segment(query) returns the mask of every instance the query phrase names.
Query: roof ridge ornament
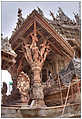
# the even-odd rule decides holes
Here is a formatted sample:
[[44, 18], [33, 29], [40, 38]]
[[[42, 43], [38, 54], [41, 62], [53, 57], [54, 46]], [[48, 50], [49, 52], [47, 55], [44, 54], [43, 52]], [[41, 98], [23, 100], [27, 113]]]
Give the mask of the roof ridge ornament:
[[22, 9], [18, 8], [18, 22], [19, 28], [21, 26], [24, 21], [24, 18], [22, 16]]
[[59, 8], [58, 13], [56, 17], [57, 19], [58, 20], [59, 20], [61, 24], [73, 24], [72, 20], [66, 15], [60, 7]]
[[18, 8], [18, 17], [22, 17], [22, 9]]
[[76, 14], [73, 12], [75, 19], [77, 24], [80, 25], [81, 24], [81, 20], [77, 12], [77, 14]]
[[37, 6], [38, 10], [38, 13], [42, 16], [44, 16], [43, 11], [38, 7]]
[[17, 24], [15, 29], [14, 28], [15, 31], [13, 31], [13, 33], [16, 32], [17, 29], [18, 30], [23, 23], [24, 22], [24, 18], [22, 16], [22, 9], [18, 8], [18, 16], [17, 14], [18, 18], [18, 22], [15, 24]]
[[52, 16], [53, 20], [57, 20], [56, 19], [52, 11], [50, 9], [50, 16]]

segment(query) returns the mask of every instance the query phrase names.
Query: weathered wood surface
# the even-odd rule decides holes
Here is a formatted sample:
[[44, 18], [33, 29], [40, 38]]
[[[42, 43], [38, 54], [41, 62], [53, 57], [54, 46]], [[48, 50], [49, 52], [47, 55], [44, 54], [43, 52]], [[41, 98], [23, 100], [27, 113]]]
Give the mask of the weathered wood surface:
[[[18, 22], [14, 33], [12, 36], [10, 41], [14, 50], [19, 53], [16, 54], [20, 55], [20, 52], [18, 51], [22, 45], [22, 43], [24, 44], [23, 49], [24, 47], [24, 54], [27, 61], [31, 66], [32, 70], [34, 73], [34, 80], [35, 84], [32, 86], [34, 86], [32, 92], [33, 90], [34, 99], [39, 100], [37, 99], [42, 99], [38, 101], [40, 102], [39, 103], [44, 99], [43, 88], [41, 85], [41, 82], [40, 73], [45, 60], [48, 53], [48, 48], [50, 47], [47, 47], [46, 41], [48, 41], [53, 51], [56, 58], [55, 52], [58, 56], [59, 54], [64, 57], [65, 56], [70, 59], [72, 58], [74, 54], [74, 50], [73, 49], [67, 41], [68, 40], [64, 40], [64, 38], [61, 34], [60, 32], [63, 31], [64, 35], [66, 35], [66, 38], [74, 29], [73, 33], [75, 34], [76, 32], [77, 31], [75, 30], [79, 28], [75, 28], [77, 26], [73, 26], [74, 24], [63, 12], [60, 8], [59, 10], [59, 14], [58, 18], [60, 22], [61, 20], [61, 17], [64, 24], [59, 23], [59, 27], [57, 26], [58, 29], [63, 29], [59, 31], [56, 30], [55, 25], [49, 22], [50, 21], [41, 16], [41, 14], [37, 14], [39, 13], [35, 10], [29, 15], [25, 21], [24, 20], [22, 17], [22, 14], [20, 9], [19, 8], [18, 15]], [[45, 101], [47, 104], [51, 103], [49, 107], [51, 104], [58, 105], [60, 104], [59, 98], [60, 100], [60, 94], [59, 90], [57, 91], [59, 92], [53, 91], [57, 93], [52, 94], [54, 93], [53, 92], [49, 92], [47, 93], [51, 95], [45, 95]], [[70, 76], [72, 80], [72, 74], [74, 74], [74, 70], [73, 70], [70, 72], [69, 73], [67, 69], [66, 71], [66, 75], [64, 71], [64, 73], [65, 75], [60, 78], [66, 80], [66, 78], [70, 79]], [[38, 48], [36, 44], [37, 44], [38, 40], [40, 44], [40, 40], [42, 40], [43, 44], [40, 45], [41, 48]], [[77, 14], [76, 16], [75, 14], [76, 22], [80, 20]], [[51, 14], [56, 22], [57, 23], [58, 23], [58, 20], [56, 20], [52, 12]], [[29, 39], [32, 40], [32, 43], [27, 43], [27, 42]], [[64, 93], [66, 94], [67, 89], [66, 88], [63, 92], [63, 95]], [[18, 86], [20, 90], [23, 86]], [[5, 57], [1, 57], [5, 60], [6, 62], [6, 58]], [[65, 100], [65, 95], [64, 95], [63, 96], [63, 100]], [[73, 27], [73, 28], [69, 25], [67, 24], [71, 24]], [[21, 83], [21, 81], [18, 81], [18, 83], [22, 84]], [[41, 13], [41, 11], [39, 8], [39, 12]], [[78, 23], [74, 23], [79, 25], [81, 25]], [[46, 39], [45, 38], [44, 36], [47, 36]], [[33, 30], [33, 26], [34, 24], [34, 28]], [[68, 30], [69, 28], [72, 30]], [[77, 72], [78, 68], [77, 68], [76, 72]], [[37, 38], [41, 37], [40, 38], [40, 39]], [[15, 97], [17, 96], [15, 95], [14, 95]], [[52, 104], [52, 101], [54, 103]], [[15, 84], [14, 86], [16, 87]], [[59, 101], [58, 103], [56, 102]], [[70, 32], [68, 31], [72, 31]], [[45, 40], [44, 42], [44, 38]], [[45, 51], [46, 49], [46, 53]], [[20, 78], [18, 79], [20, 80]], [[17, 81], [15, 82], [17, 83]], [[49, 102], [50, 100], [51, 102]]]
[[[60, 93], [60, 89], [58, 88], [52, 87], [54, 88], [51, 87], [46, 89], [45, 87], [44, 94], [44, 99], [47, 106], [61, 105], [61, 92], [62, 92], [62, 97], [63, 103], [64, 105], [67, 93], [68, 87], [63, 86], [61, 87], [61, 91]], [[71, 87], [69, 93], [68, 102], [71, 103], [76, 102], [80, 102], [81, 101], [80, 97], [81, 93], [80, 95], [81, 85], [81, 80], [78, 80], [76, 81], [72, 83], [71, 82]], [[78, 101], [77, 99], [78, 96]]]
[[[32, 27], [33, 24], [31, 24], [31, 25], [29, 29], [29, 26], [27, 27], [27, 25], [29, 25], [30, 23], [33, 23], [33, 22], [36, 21], [38, 25], [39, 24], [39, 26], [37, 25], [38, 28], [40, 26], [40, 27], [42, 27], [42, 29], [43, 31], [46, 30], [46, 32], [47, 34], [51, 34], [51, 36], [55, 39], [53, 41], [55, 41], [56, 40], [58, 44], [60, 44], [63, 50], [64, 49], [68, 53], [68, 55], [70, 58], [73, 57], [74, 52], [71, 46], [69, 44], [67, 41], [64, 40], [63, 38], [56, 32], [56, 30], [49, 24], [48, 21], [41, 16], [35, 9], [27, 18], [21, 26], [15, 33], [14, 35], [12, 35], [11, 39], [10, 39], [10, 41], [13, 48], [13, 50], [18, 44], [17, 42], [19, 42], [20, 36], [24, 36], [24, 34], [25, 32], [28, 33], [28, 31], [30, 29], [30, 33], [33, 32], [32, 29], [30, 29]], [[33, 21], [33, 20], [35, 20]], [[29, 22], [31, 22], [29, 23]], [[45, 29], [45, 28], [47, 28]], [[27, 32], [26, 31], [27, 30]], [[30, 18], [30, 19], [29, 18]], [[26, 23], [26, 24], [25, 23]], [[28, 23], [28, 24], [27, 23]], [[19, 32], [19, 33], [18, 32]], [[17, 33], [18, 33], [18, 34]], [[21, 33], [21, 34], [20, 34]], [[66, 57], [67, 57], [67, 56]]]
[[[64, 107], [64, 105], [60, 105], [62, 106], [47, 107], [42, 107], [38, 108], [34, 107], [32, 108], [25, 106], [27, 107], [23, 107], [23, 105], [21, 108], [11, 107], [2, 107], [2, 113], [1, 111], [3, 119], [5, 116], [6, 118], [10, 117], [13, 118], [11, 117], [18, 118], [19, 117], [24, 118], [28, 118], [32, 117], [30, 118], [37, 117], [41, 117], [39, 118], [43, 117], [52, 118], [50, 117], [58, 118], [59, 117], [60, 119], [62, 112], [62, 111]], [[74, 116], [72, 117], [80, 117], [81, 115], [80, 108], [80, 104], [78, 103], [74, 103], [76, 104], [67, 104], [66, 108], [65, 109], [64, 115], [62, 115], [62, 117], [66, 117], [66, 118]]]
[[18, 88], [21, 96], [21, 102], [25, 102], [28, 103], [30, 97], [29, 96], [30, 82], [30, 80], [28, 76], [23, 72], [21, 72], [18, 77], [17, 80], [17, 90]]

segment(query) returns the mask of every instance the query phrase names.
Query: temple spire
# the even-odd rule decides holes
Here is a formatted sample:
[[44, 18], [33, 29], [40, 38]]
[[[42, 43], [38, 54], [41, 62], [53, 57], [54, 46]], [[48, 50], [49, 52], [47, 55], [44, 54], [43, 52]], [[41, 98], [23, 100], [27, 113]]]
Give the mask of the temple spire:
[[54, 15], [50, 10], [50, 16], [52, 16], [53, 20], [56, 20]]
[[17, 31], [22, 24], [23, 24], [24, 20], [24, 18], [22, 16], [22, 11], [19, 7], [18, 9], [18, 16], [17, 14], [18, 18], [18, 23], [17, 21], [16, 25], [17, 23], [15, 31], [16, 29]]

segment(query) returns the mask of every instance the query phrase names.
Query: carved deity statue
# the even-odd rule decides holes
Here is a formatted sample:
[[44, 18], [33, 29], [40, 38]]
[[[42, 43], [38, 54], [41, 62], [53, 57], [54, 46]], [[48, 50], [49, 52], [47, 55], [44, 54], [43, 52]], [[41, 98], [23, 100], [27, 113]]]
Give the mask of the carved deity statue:
[[29, 75], [27, 75], [23, 72], [21, 72], [18, 77], [17, 80], [17, 88], [18, 88], [21, 95], [21, 101], [25, 103], [28, 103], [29, 99], [29, 92], [30, 84], [30, 80], [28, 76]]

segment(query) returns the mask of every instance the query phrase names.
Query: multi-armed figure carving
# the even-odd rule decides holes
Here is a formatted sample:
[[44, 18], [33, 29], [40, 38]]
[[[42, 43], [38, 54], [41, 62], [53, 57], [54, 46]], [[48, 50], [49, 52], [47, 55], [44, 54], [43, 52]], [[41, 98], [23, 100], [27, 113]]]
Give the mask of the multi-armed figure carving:
[[38, 46], [37, 47], [38, 39], [36, 35], [36, 34], [31, 33], [30, 35], [32, 39], [32, 43], [30, 44], [23, 43], [23, 49], [25, 57], [28, 63], [29, 63], [34, 74], [34, 83], [32, 91], [33, 91], [33, 97], [35, 98], [33, 98], [35, 101], [35, 105], [41, 105], [39, 106], [44, 105], [45, 105], [43, 100], [44, 98], [43, 89], [41, 85], [41, 79], [40, 75], [42, 67], [46, 58], [46, 57], [48, 54], [50, 50], [49, 47], [49, 42], [48, 44], [46, 40], [44, 41], [43, 42], [43, 43]]
[[32, 64], [36, 64], [35, 63], [40, 65], [41, 66], [42, 66], [45, 60], [47, 55], [50, 50], [49, 47], [49, 43], [47, 43], [46, 39], [41, 45], [40, 43], [40, 47], [41, 48], [37, 47], [38, 38], [33, 34], [31, 34], [32, 40], [31, 46], [30, 44], [26, 44], [24, 43], [23, 45], [25, 57], [29, 64], [30, 62], [31, 66]]

